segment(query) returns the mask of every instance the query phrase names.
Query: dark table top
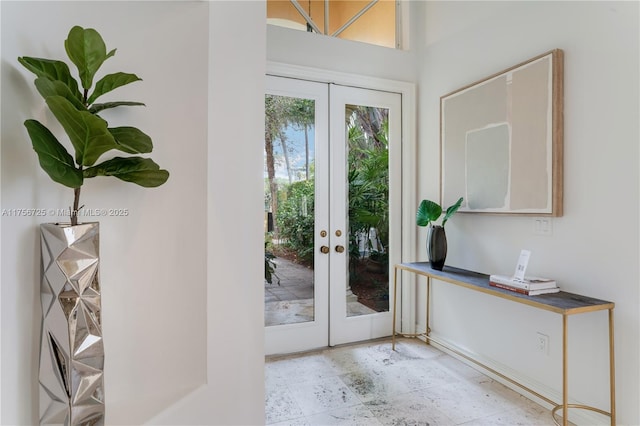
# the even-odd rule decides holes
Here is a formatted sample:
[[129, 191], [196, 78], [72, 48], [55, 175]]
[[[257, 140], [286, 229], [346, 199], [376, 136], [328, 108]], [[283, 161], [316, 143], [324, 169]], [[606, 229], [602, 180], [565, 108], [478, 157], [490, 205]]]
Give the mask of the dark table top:
[[407, 262], [394, 265], [395, 268], [408, 271], [489, 294], [546, 310], [566, 315], [602, 310], [613, 309], [615, 303], [563, 291], [555, 293], [531, 296], [495, 287], [489, 285], [489, 275], [445, 265], [442, 271], [432, 269], [428, 262]]

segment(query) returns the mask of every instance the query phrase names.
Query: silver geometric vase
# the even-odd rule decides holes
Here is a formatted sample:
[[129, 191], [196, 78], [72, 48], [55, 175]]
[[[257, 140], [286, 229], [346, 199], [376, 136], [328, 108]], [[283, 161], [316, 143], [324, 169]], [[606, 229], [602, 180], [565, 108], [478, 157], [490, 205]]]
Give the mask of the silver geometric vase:
[[103, 372], [104, 366], [104, 352], [101, 319], [101, 294], [99, 280], [99, 223], [95, 222], [72, 226], [67, 224], [41, 224], [41, 299], [43, 315], [41, 334], [39, 373], [40, 405], [40, 425], [103, 425], [105, 413]]

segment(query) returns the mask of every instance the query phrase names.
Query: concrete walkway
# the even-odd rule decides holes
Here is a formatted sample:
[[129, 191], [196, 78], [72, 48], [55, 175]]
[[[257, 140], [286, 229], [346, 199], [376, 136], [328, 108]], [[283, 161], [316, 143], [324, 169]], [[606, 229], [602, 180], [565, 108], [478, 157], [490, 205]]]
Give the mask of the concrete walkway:
[[[265, 325], [268, 326], [312, 321], [314, 317], [314, 302], [313, 297], [314, 291], [313, 270], [282, 258], [277, 258], [273, 260], [276, 265], [275, 273], [280, 279], [280, 286], [275, 276], [273, 284], [264, 283], [265, 287]], [[375, 313], [375, 311], [358, 302], [353, 295], [344, 295], [348, 298], [347, 305], [348, 316], [354, 316]]]

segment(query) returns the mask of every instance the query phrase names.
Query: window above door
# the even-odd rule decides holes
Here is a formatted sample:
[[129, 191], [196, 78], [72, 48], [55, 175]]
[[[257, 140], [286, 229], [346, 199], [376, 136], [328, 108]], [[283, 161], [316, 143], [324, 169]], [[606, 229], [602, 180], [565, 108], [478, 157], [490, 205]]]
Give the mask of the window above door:
[[267, 0], [267, 24], [291, 28], [339, 38], [393, 48], [400, 48], [398, 14], [399, 1], [390, 0]]

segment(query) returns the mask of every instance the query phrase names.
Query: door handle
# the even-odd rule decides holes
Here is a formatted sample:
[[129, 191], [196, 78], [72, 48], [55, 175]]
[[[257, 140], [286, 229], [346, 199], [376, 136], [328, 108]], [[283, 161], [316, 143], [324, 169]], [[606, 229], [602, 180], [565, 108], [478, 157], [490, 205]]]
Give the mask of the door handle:
[[344, 251], [344, 246], [340, 245], [338, 245], [335, 247], [335, 251], [339, 253], [345, 252]]
[[329, 252], [330, 250], [328, 246], [321, 246], [320, 251], [324, 254], [330, 253]]

